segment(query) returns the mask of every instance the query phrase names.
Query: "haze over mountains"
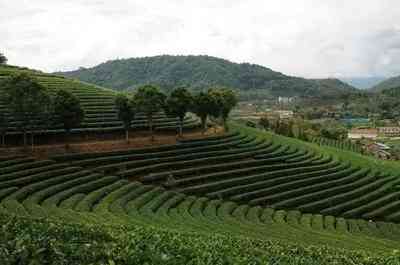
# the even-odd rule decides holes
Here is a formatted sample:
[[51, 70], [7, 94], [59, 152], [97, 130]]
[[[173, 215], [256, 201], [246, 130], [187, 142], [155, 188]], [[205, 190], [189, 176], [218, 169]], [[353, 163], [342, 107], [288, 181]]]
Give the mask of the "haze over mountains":
[[375, 76], [371, 77], [356, 77], [344, 78], [340, 78], [340, 80], [349, 84], [350, 85], [359, 89], [369, 89], [377, 85], [381, 82], [385, 80], [387, 78], [380, 76]]
[[111, 88], [120, 90], [136, 88], [141, 85], [150, 83], [159, 85], [167, 90], [177, 86], [189, 86], [195, 89], [201, 89], [216, 85], [227, 86], [245, 91], [250, 90], [261, 89], [274, 96], [296, 96], [329, 98], [340, 97], [349, 93], [356, 93], [357, 89], [337, 79], [308, 79], [290, 76], [284, 74], [259, 65], [246, 63], [234, 63], [224, 59], [208, 56], [177, 56], [164, 55], [159, 56], [112, 60], [91, 68], [81, 68], [74, 71], [56, 73], [69, 77]]
[[381, 82], [370, 89], [371, 91], [376, 92], [380, 92], [386, 90], [397, 88], [400, 88], [400, 76], [396, 76], [396, 77], [389, 78]]

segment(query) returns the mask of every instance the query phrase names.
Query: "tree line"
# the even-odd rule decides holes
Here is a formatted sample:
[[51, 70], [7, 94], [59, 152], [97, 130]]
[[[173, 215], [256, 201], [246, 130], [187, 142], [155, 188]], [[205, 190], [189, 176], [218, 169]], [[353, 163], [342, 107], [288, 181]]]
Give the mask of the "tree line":
[[173, 89], [169, 95], [164, 94], [159, 87], [152, 85], [145, 85], [136, 89], [131, 93], [122, 93], [117, 96], [116, 101], [116, 105], [119, 119], [123, 122], [126, 134], [126, 140], [129, 141], [129, 132], [132, 123], [137, 113], [142, 113], [146, 116], [152, 140], [154, 140], [153, 119], [155, 114], [163, 111], [167, 116], [179, 118], [179, 137], [182, 137], [184, 119], [189, 112], [195, 113], [200, 118], [201, 122], [202, 132], [204, 133], [207, 128], [207, 121], [208, 117], [221, 120], [225, 129], [228, 130], [227, 121], [229, 115], [231, 111], [236, 105], [238, 100], [235, 93], [231, 89], [220, 87], [214, 87], [205, 92], [203, 91], [193, 95], [187, 87], [180, 87]]
[[[33, 149], [35, 133], [47, 130], [62, 125], [68, 139], [72, 129], [80, 126], [86, 116], [78, 98], [69, 91], [61, 89], [52, 94], [32, 76], [25, 73], [10, 76], [1, 82], [2, 92], [0, 99], [6, 109], [0, 113], [0, 125], [1, 145], [5, 145], [5, 137], [11, 126], [16, 128], [22, 135], [25, 148], [28, 142], [28, 134], [31, 138], [30, 141]], [[205, 132], [208, 117], [221, 120], [227, 130], [227, 120], [230, 112], [237, 103], [237, 98], [233, 90], [227, 88], [215, 87], [203, 92], [192, 94], [188, 88], [180, 87], [173, 89], [169, 95], [164, 94], [159, 87], [151, 85], [144, 85], [129, 93], [121, 93], [116, 96], [115, 101], [118, 117], [122, 122], [125, 130], [126, 140], [129, 141], [129, 132], [136, 115], [140, 113], [146, 116], [152, 141], [154, 140], [153, 117], [160, 112], [164, 112], [167, 116], [179, 118], [179, 136], [182, 137], [184, 120], [188, 112], [193, 112], [200, 118], [203, 132]]]
[[283, 119], [279, 117], [271, 117], [266, 115], [261, 118], [258, 123], [259, 126], [265, 129], [284, 136], [290, 137], [297, 138], [301, 140], [308, 141], [315, 138], [324, 138], [332, 140], [337, 140], [341, 141], [347, 139], [347, 130], [340, 123], [335, 121], [313, 122], [308, 121], [302, 118], [298, 117]]

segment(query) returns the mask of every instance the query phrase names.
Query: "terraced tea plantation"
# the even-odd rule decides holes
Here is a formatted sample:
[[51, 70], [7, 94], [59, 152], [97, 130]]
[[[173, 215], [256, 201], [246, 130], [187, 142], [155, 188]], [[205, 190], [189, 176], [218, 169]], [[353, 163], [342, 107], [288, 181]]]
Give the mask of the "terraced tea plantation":
[[[43, 218], [71, 224], [99, 225], [111, 230], [116, 239], [120, 235], [141, 229], [156, 229], [151, 233], [168, 233], [163, 236], [166, 242], [175, 235], [183, 238], [198, 237], [211, 245], [210, 236], [221, 236], [225, 240], [239, 240], [225, 244], [231, 246], [232, 256], [235, 248], [240, 248], [253, 242], [252, 248], [260, 250], [257, 255], [272, 257], [278, 253], [289, 253], [288, 249], [296, 248], [294, 256], [307, 253], [319, 261], [304, 259], [302, 263], [276, 263], [281, 264], [327, 264], [334, 261], [345, 264], [378, 264], [389, 259], [395, 263], [400, 261], [394, 253], [400, 246], [400, 206], [398, 186], [400, 179], [396, 176], [368, 168], [361, 168], [339, 158], [306, 146], [286, 144], [278, 136], [274, 138], [262, 133], [244, 133], [239, 125], [232, 133], [194, 140], [186, 140], [176, 144], [112, 152], [71, 154], [51, 157], [47, 160], [35, 160], [29, 157], [0, 157], [0, 188], [1, 212], [29, 218]], [[275, 252], [264, 244], [286, 245], [287, 249]], [[311, 252], [304, 251], [311, 246], [318, 246]], [[266, 264], [260, 261], [251, 264]]]
[[109, 174], [132, 181], [138, 181], [144, 184], [161, 186], [169, 190], [187, 195], [204, 196], [212, 200], [222, 199], [254, 206], [298, 210], [302, 212], [378, 221], [388, 221], [399, 222], [400, 210], [398, 198], [400, 191], [397, 187], [400, 183], [400, 178], [380, 173], [367, 168], [354, 167], [350, 163], [338, 160], [332, 157], [316, 153], [310, 150], [295, 148], [288, 145], [275, 144], [271, 141], [237, 133], [202, 140], [186, 140], [177, 145], [109, 153], [65, 155], [53, 158], [60, 163], [69, 163], [69, 165], [83, 167], [102, 174]]
[[[22, 68], [6, 66], [0, 66], [0, 79], [18, 73], [27, 73], [35, 77], [39, 83], [46, 87], [51, 93], [59, 89], [69, 90], [80, 99], [81, 104], [85, 112], [85, 119], [79, 128], [73, 129], [73, 132], [82, 132], [99, 131], [103, 132], [121, 130], [122, 128], [122, 122], [118, 120], [114, 102], [116, 93], [114, 91], [79, 81], [62, 77], [39, 72]], [[177, 118], [166, 117], [164, 113], [160, 114], [154, 117], [154, 125], [156, 130], [176, 130], [178, 123]], [[147, 129], [148, 125], [144, 115], [138, 114], [132, 124], [132, 129]], [[199, 123], [195, 118], [188, 116], [184, 122], [184, 129], [190, 129], [198, 127]], [[8, 134], [13, 134], [17, 133], [15, 126], [13, 127], [17, 122], [11, 118], [10, 127]], [[47, 133], [53, 133], [62, 132], [61, 126], [57, 126]], [[7, 109], [4, 102], [0, 102], [0, 110], [7, 113]], [[0, 95], [2, 92], [0, 85]]]

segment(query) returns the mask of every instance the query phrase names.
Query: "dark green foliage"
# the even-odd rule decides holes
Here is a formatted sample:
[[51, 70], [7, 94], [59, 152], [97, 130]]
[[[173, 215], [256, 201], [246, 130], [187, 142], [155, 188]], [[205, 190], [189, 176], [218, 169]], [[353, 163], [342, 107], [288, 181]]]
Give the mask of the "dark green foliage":
[[116, 97], [115, 102], [118, 114], [118, 118], [123, 122], [126, 133], [126, 141], [129, 141], [129, 131], [131, 127], [132, 122], [134, 119], [136, 112], [136, 107], [134, 102], [132, 98], [129, 98], [127, 95], [121, 94]]
[[228, 130], [227, 121], [229, 114], [233, 108], [237, 105], [238, 101], [237, 97], [234, 91], [230, 89], [226, 88], [213, 88], [208, 91], [208, 93], [213, 100], [214, 98], [214, 104], [212, 104], [211, 113], [214, 117], [218, 117], [222, 118], [223, 123], [225, 130]]
[[210, 114], [215, 114], [215, 107], [216, 105], [214, 100], [208, 93], [202, 92], [200, 92], [194, 96], [193, 101], [193, 107], [192, 111], [201, 119], [202, 129], [203, 127], [203, 134], [206, 130], [206, 125], [207, 119]]
[[5, 111], [1, 111], [0, 114], [0, 145], [2, 148], [5, 144], [5, 137], [10, 125], [9, 124], [9, 118], [6, 112]]
[[154, 139], [153, 128], [153, 116], [162, 110], [165, 104], [165, 100], [166, 96], [162, 93], [158, 87], [151, 85], [145, 85], [138, 88], [135, 92], [133, 100], [139, 111], [143, 112], [147, 118], [152, 140]]
[[322, 128], [320, 131], [321, 137], [327, 138], [328, 139], [339, 140], [343, 140], [347, 138], [347, 130], [343, 128], [339, 127], [340, 128], [332, 127], [328, 127], [326, 128]]
[[29, 75], [25, 73], [14, 75], [5, 80], [3, 84], [6, 95], [6, 103], [11, 113], [19, 123], [17, 125], [23, 133], [24, 137], [24, 145], [26, 145], [26, 135], [28, 131], [31, 132], [32, 140], [32, 147], [33, 145], [33, 131], [38, 129], [48, 117], [49, 110], [51, 103], [50, 97], [46, 89], [38, 83], [36, 79]]
[[58, 90], [55, 95], [53, 105], [54, 103], [54, 111], [57, 122], [63, 124], [64, 129], [68, 134], [72, 129], [80, 126], [84, 119], [84, 111], [81, 106], [79, 99], [70, 92], [66, 90]]
[[180, 122], [179, 127], [179, 136], [182, 136], [183, 121], [188, 111], [192, 108], [193, 102], [193, 98], [189, 91], [185, 88], [181, 87], [181, 88], [174, 89], [169, 96], [166, 101], [166, 109], [167, 115], [170, 115], [178, 118]]
[[263, 241], [246, 238], [234, 238], [224, 235], [204, 235], [200, 233], [189, 233], [174, 231], [167, 231], [151, 227], [143, 227], [125, 226], [118, 228], [97, 225], [67, 224], [59, 221], [26, 219], [3, 214], [0, 220], [3, 225], [0, 234], [0, 258], [4, 265], [50, 264], [57, 265], [105, 264], [109, 265], [136, 264], [173, 265], [237, 264], [238, 265], [257, 264], [307, 265], [328, 264], [363, 264], [367, 265], [384, 264], [397, 264], [398, 258], [397, 252], [390, 255], [372, 255], [365, 252], [357, 252], [320, 246], [305, 247], [272, 241]]
[[[35, 77], [36, 81], [46, 88], [51, 95], [55, 95], [58, 90], [62, 89], [70, 92], [79, 99], [81, 106], [85, 113], [85, 118], [78, 128], [73, 128], [70, 133], [82, 133], [86, 132], [93, 133], [116, 132], [124, 129], [123, 123], [118, 119], [117, 110], [115, 107], [115, 98], [117, 94], [114, 91], [105, 89], [97, 86], [58, 76], [42, 73], [42, 72], [14, 66], [6, 65], [0, 65], [0, 83], [6, 80], [13, 75], [24, 73], [29, 75]], [[22, 132], [18, 126], [18, 122], [8, 107], [7, 100], [1, 98], [5, 95], [4, 90], [4, 85], [0, 85], [0, 112], [7, 113], [9, 120], [7, 135], [22, 135]], [[41, 131], [46, 130], [46, 134], [59, 134], [64, 132], [61, 123], [54, 123], [54, 117], [50, 117], [53, 112], [53, 108], [49, 108], [41, 117], [43, 121], [39, 124]], [[161, 112], [154, 115], [154, 130], [175, 131], [179, 124], [177, 118], [167, 116]], [[132, 123], [132, 128], [143, 130], [150, 128], [146, 122], [146, 117], [142, 113], [138, 113]], [[184, 129], [193, 129], [199, 127], [199, 122], [191, 116], [184, 119]]]
[[202, 90], [207, 87], [222, 86], [234, 88], [241, 91], [241, 97], [246, 98], [248, 93], [253, 98], [259, 99], [261, 94], [263, 98], [270, 96], [287, 96], [314, 97], [330, 99], [339, 98], [343, 95], [355, 92], [354, 88], [336, 79], [312, 80], [288, 76], [259, 65], [246, 63], [238, 64], [223, 59], [207, 56], [174, 56], [165, 55], [161, 56], [115, 60], [106, 62], [95, 67], [70, 72], [60, 73], [68, 77], [77, 78], [84, 81], [111, 88], [120, 89], [135, 88], [145, 84], [156, 84], [170, 91], [175, 87], [188, 86], [196, 90]]
[[4, 54], [0, 52], [0, 66], [2, 64], [6, 64], [8, 60], [7, 59], [7, 58]]

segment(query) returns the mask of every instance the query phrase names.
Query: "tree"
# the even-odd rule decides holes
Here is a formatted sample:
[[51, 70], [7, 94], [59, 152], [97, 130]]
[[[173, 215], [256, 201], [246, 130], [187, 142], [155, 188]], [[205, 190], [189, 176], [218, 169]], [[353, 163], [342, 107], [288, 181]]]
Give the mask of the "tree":
[[182, 137], [183, 124], [185, 116], [190, 109], [193, 103], [193, 98], [189, 91], [185, 88], [183, 86], [172, 91], [168, 98], [166, 102], [166, 111], [168, 115], [171, 115], [179, 118], [179, 137]]
[[7, 115], [8, 114], [3, 111], [1, 112], [0, 113], [0, 138], [1, 136], [0, 142], [0, 146], [4, 147], [5, 145], [5, 137], [9, 127], [9, 119]]
[[237, 105], [238, 101], [236, 94], [231, 89], [223, 88], [225, 89], [221, 89], [221, 103], [222, 101], [221, 110], [221, 117], [223, 122], [224, 128], [227, 131], [229, 129], [227, 125], [227, 120], [232, 109]]
[[201, 92], [194, 96], [192, 109], [195, 114], [201, 119], [202, 129], [202, 133], [204, 134], [206, 130], [206, 122], [208, 117], [211, 113], [211, 109], [213, 108], [214, 102], [213, 98], [207, 93], [203, 92]]
[[266, 131], [267, 130], [270, 128], [270, 122], [267, 116], [263, 116], [265, 117], [261, 117], [261, 119], [259, 121], [259, 125], [263, 127]]
[[61, 123], [66, 134], [68, 139], [72, 128], [79, 126], [83, 120], [85, 115], [80, 103], [79, 99], [69, 91], [61, 89], [57, 91], [54, 99], [54, 112], [57, 123]]
[[116, 97], [115, 102], [115, 103], [118, 113], [118, 117], [123, 123], [125, 131], [125, 138], [127, 143], [129, 143], [129, 131], [131, 127], [132, 122], [134, 119], [136, 110], [135, 107], [134, 101], [126, 95], [124, 94], [120, 94]]
[[50, 97], [46, 89], [41, 85], [32, 77], [24, 73], [22, 74], [14, 75], [6, 79], [4, 83], [4, 90], [6, 94], [7, 106], [11, 114], [17, 122], [17, 126], [23, 134], [23, 139], [24, 147], [26, 147], [27, 141], [27, 133], [31, 132], [31, 143], [33, 148], [34, 131], [42, 122], [43, 116], [47, 111], [51, 102]]
[[236, 95], [233, 91], [233, 90], [226, 88], [222, 88], [216, 87], [218, 88], [212, 88], [208, 90], [208, 95], [212, 98], [212, 102], [213, 102], [210, 107], [210, 114], [215, 118], [221, 118], [224, 126], [224, 128], [226, 131], [228, 130], [227, 121], [229, 114], [238, 101]]
[[139, 111], [143, 112], [146, 116], [151, 136], [151, 140], [154, 141], [153, 124], [153, 118], [154, 114], [162, 110], [164, 106], [166, 96], [160, 91], [158, 87], [151, 85], [145, 85], [138, 88], [134, 96], [134, 102], [137, 107]]
[[[2, 110], [0, 113], [0, 146], [4, 147], [5, 145], [5, 137], [7, 132], [9, 128], [9, 114], [7, 110]], [[0, 95], [0, 102], [2, 105], [6, 105], [6, 98], [3, 96], [5, 95]], [[2, 83], [0, 83], [0, 86], [2, 86]]]
[[[209, 109], [209, 115], [213, 117], [214, 119], [214, 123], [216, 123], [218, 119], [222, 118], [222, 113], [223, 99], [222, 94], [220, 89], [216, 88], [210, 88], [207, 92], [208, 95], [211, 101], [210, 100]], [[214, 126], [215, 134], [217, 131], [217, 126]]]
[[4, 54], [2, 53], [0, 53], [0, 66], [2, 64], [6, 64], [8, 60]]

